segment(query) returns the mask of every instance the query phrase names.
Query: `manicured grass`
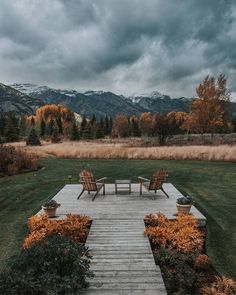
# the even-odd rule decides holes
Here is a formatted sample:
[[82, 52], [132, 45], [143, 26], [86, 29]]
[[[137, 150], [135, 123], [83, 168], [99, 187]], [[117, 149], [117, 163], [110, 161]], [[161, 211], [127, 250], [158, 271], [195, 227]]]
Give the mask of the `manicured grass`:
[[0, 179], [0, 252], [0, 266], [12, 254], [19, 250], [23, 239], [26, 234], [26, 224], [27, 218], [38, 211], [42, 203], [49, 197], [53, 195], [68, 182], [68, 175], [72, 175], [72, 182], [77, 182], [79, 172], [84, 168], [91, 169], [97, 177], [108, 176], [108, 181], [112, 183], [115, 179], [122, 178], [130, 178], [135, 182], [138, 176], [144, 176], [148, 177], [155, 169], [162, 168], [167, 169], [170, 173], [170, 181], [178, 187], [183, 192], [193, 195], [197, 203], [197, 207], [208, 217], [208, 228], [207, 251], [212, 259], [217, 270], [224, 274], [236, 279], [236, 231], [235, 227], [236, 221], [236, 199], [235, 195], [236, 187], [236, 163], [230, 163], [187, 161], [116, 160], [99, 160], [55, 159], [51, 158], [46, 160], [41, 160], [41, 163], [45, 168], [37, 172], [8, 177]]

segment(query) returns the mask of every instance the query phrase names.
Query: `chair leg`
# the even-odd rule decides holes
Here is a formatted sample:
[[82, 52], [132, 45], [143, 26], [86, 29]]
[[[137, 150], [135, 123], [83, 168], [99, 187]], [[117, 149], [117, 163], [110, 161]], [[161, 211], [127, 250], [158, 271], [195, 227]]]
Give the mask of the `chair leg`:
[[162, 192], [168, 197], [166, 198], [169, 198], [168, 194], [165, 192], [163, 188], [161, 188]]
[[105, 182], [103, 185], [103, 195], [105, 195]]
[[142, 195], [142, 182], [140, 182], [140, 195]]
[[92, 200], [93, 201], [94, 201], [99, 192], [98, 190], [93, 197]]
[[85, 190], [83, 189], [79, 196], [76, 198], [79, 199], [81, 197]]

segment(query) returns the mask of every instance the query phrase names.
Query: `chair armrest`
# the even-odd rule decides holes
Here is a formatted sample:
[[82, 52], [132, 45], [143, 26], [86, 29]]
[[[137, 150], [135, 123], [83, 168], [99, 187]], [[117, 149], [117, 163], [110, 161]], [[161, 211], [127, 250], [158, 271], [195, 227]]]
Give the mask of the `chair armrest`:
[[141, 177], [138, 177], [138, 178], [141, 182], [146, 181], [151, 181], [149, 179]]
[[106, 177], [104, 177], [95, 181], [98, 182], [106, 182], [104, 181], [108, 178]]

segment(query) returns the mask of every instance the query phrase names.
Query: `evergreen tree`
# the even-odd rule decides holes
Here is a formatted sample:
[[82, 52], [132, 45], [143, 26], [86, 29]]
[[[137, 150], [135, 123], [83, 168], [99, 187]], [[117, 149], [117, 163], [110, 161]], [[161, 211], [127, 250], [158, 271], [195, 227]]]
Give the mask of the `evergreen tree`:
[[76, 123], [75, 121], [72, 126], [70, 136], [70, 140], [74, 141], [75, 140], [79, 140], [80, 138], [80, 136], [77, 124]]
[[101, 124], [97, 124], [95, 132], [95, 138], [100, 139], [98, 138], [103, 138], [104, 136], [104, 132], [102, 127]]
[[57, 127], [58, 125], [58, 130], [59, 134], [63, 134], [63, 128], [61, 118], [59, 115], [56, 119]]
[[110, 136], [113, 126], [113, 121], [112, 117], [110, 117], [109, 124], [109, 134]]
[[82, 121], [80, 127], [81, 137], [83, 134], [83, 132], [87, 124], [87, 121], [85, 115], [83, 115]]
[[27, 145], [38, 146], [36, 145], [41, 145], [39, 138], [36, 132], [35, 128], [32, 128], [27, 139], [26, 143]]
[[45, 136], [46, 130], [46, 125], [44, 120], [42, 117], [40, 124], [40, 135], [41, 137]]
[[110, 133], [110, 122], [107, 115], [105, 116], [104, 127], [104, 135], [109, 135]]
[[91, 125], [92, 124], [86, 124], [86, 125], [83, 131], [82, 135], [84, 139], [93, 139], [93, 129]]
[[93, 127], [96, 123], [96, 117], [94, 113], [90, 122]]
[[18, 141], [19, 139], [19, 129], [18, 120], [14, 114], [14, 113], [11, 112], [7, 114], [5, 130], [5, 138], [6, 142], [11, 142]]
[[53, 119], [51, 119], [47, 125], [46, 128], [46, 134], [50, 136], [52, 136], [54, 128], [54, 126], [55, 124]]
[[130, 135], [136, 137], [142, 136], [141, 135], [141, 133], [138, 122], [133, 118], [131, 118], [129, 128], [130, 126]]
[[99, 125], [100, 123], [100, 126], [104, 132], [104, 121], [102, 116], [100, 119]]
[[3, 138], [5, 131], [4, 133], [5, 129], [6, 122], [4, 113], [0, 113], [0, 136], [2, 136]]
[[20, 135], [24, 137], [25, 135], [26, 137], [27, 131], [27, 124], [25, 115], [22, 115], [20, 119]]
[[51, 142], [53, 143], [57, 143], [60, 142], [61, 138], [60, 140], [59, 131], [59, 129], [57, 125], [55, 125], [54, 124], [51, 138]]

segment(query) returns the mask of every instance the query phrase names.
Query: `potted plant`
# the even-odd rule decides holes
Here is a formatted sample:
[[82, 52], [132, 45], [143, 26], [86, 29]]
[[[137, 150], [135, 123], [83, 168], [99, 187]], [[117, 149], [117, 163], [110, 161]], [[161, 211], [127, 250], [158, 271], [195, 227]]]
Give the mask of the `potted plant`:
[[60, 204], [58, 203], [54, 200], [48, 200], [42, 207], [42, 208], [44, 211], [48, 216], [49, 217], [55, 217], [57, 208], [60, 207]]
[[193, 198], [190, 196], [183, 196], [185, 197], [178, 198], [176, 204], [178, 212], [178, 214], [189, 214], [192, 206], [193, 204]]

